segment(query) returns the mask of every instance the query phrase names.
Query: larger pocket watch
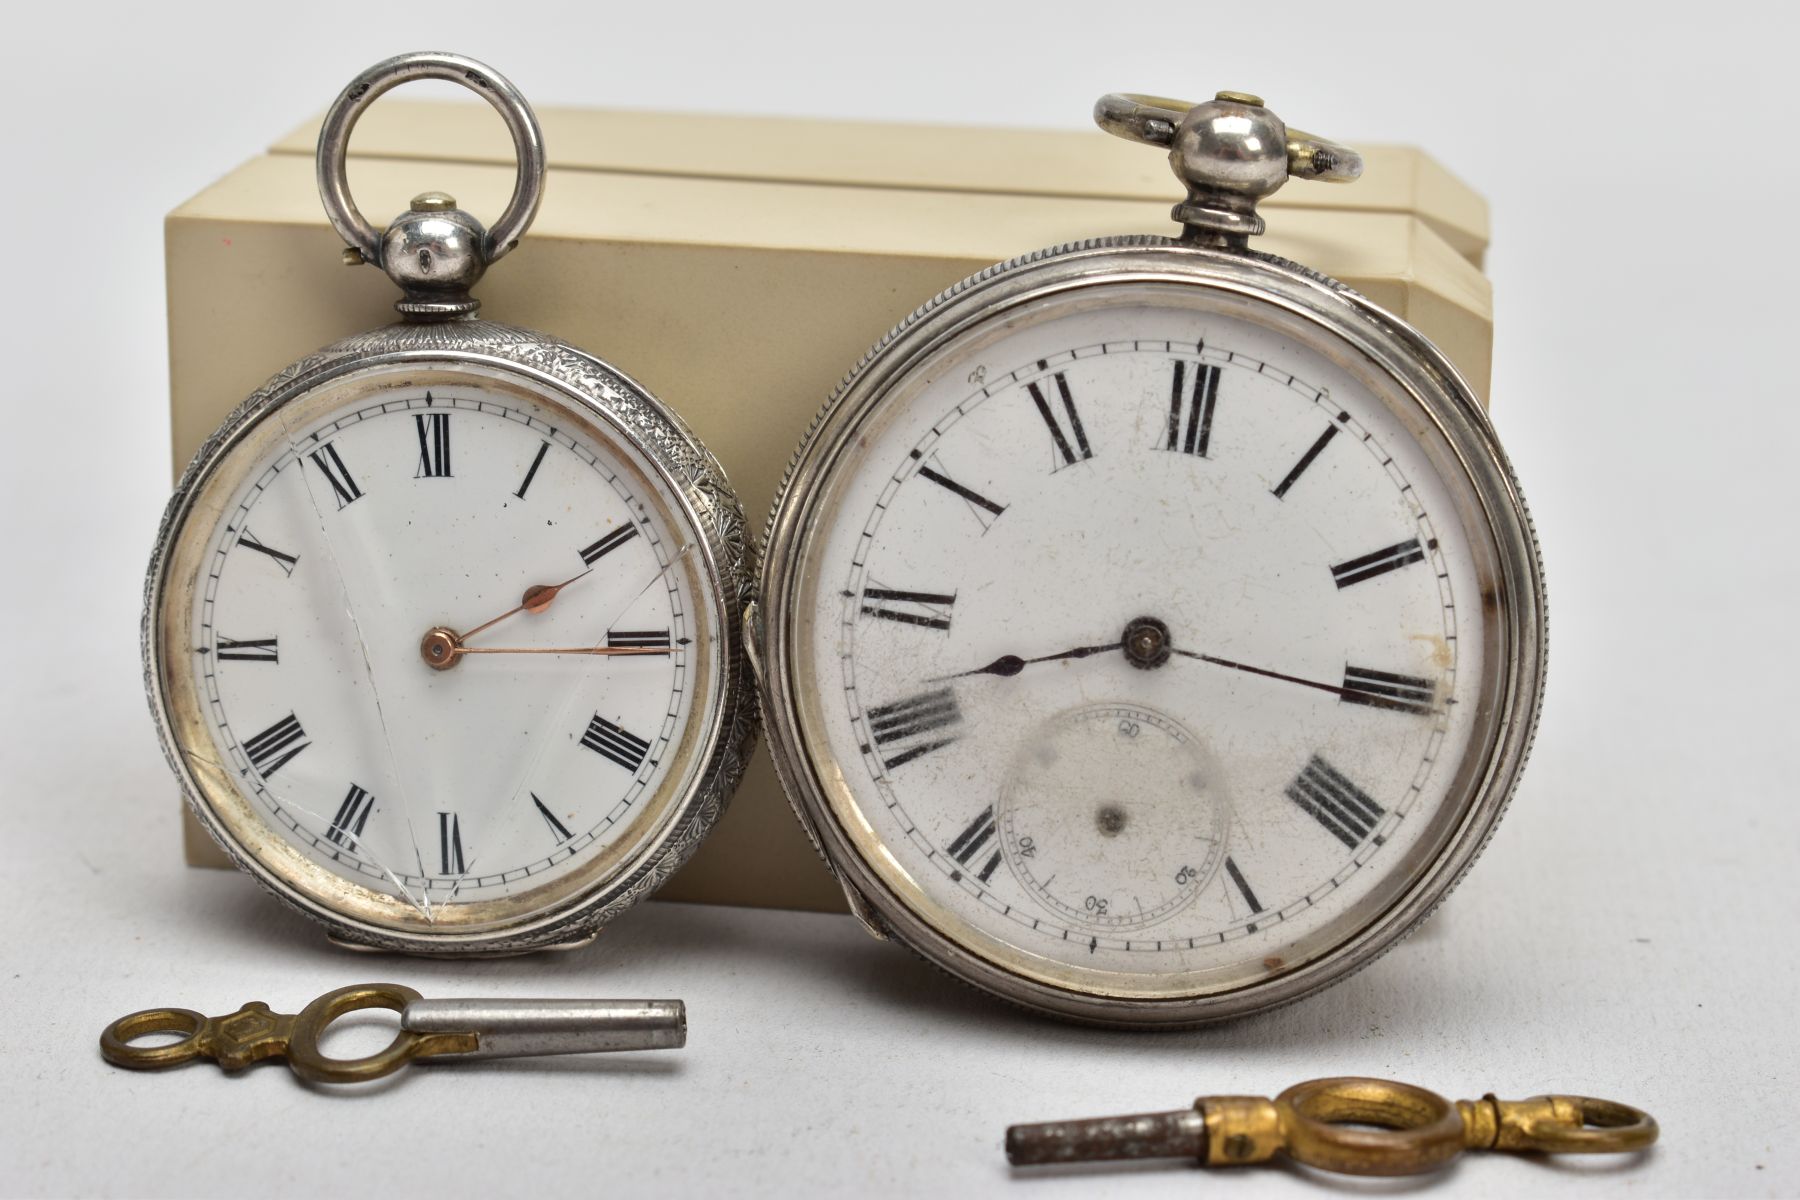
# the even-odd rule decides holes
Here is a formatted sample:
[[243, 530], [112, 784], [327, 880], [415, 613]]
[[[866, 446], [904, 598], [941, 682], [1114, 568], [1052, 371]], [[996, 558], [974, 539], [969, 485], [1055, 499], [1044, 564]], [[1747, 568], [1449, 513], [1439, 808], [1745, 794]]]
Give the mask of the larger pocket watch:
[[1115, 238], [1049, 249], [985, 270], [931, 301], [879, 343], [829, 402], [799, 452], [770, 522], [761, 611], [752, 621], [775, 763], [798, 813], [866, 924], [970, 983], [1035, 1010], [1093, 1022], [1179, 1027], [1298, 999], [1367, 963], [1426, 916], [1478, 854], [1516, 786], [1540, 706], [1545, 628], [1541, 570], [1525, 507], [1482, 406], [1445, 357], [1414, 330], [1337, 282], [1245, 246], [1263, 226], [1254, 205], [1291, 176], [1350, 180], [1361, 171], [1355, 153], [1289, 129], [1255, 97], [1229, 93], [1202, 105], [1110, 95], [1095, 110], [1106, 130], [1166, 148], [1189, 196], [1174, 211], [1184, 236]]
[[[246, 871], [347, 943], [425, 953], [490, 954], [578, 942], [670, 875], [714, 823], [740, 775], [753, 731], [738, 618], [754, 578], [740, 507], [718, 465], [677, 416], [619, 370], [548, 335], [479, 320], [467, 288], [523, 235], [540, 197], [545, 164], [536, 119], [513, 87], [484, 65], [455, 55], [413, 54], [376, 65], [341, 94], [320, 135], [319, 178], [328, 213], [356, 260], [377, 263], [403, 288], [402, 322], [337, 343], [285, 369], [235, 411], [198, 453], [169, 504], [149, 572], [144, 622], [147, 687], [167, 756], [201, 822]], [[368, 103], [399, 82], [428, 77], [458, 81], [487, 98], [509, 123], [519, 155], [519, 186], [491, 232], [441, 194], [425, 194], [383, 234], [364, 221], [347, 194], [344, 158], [351, 128]]]

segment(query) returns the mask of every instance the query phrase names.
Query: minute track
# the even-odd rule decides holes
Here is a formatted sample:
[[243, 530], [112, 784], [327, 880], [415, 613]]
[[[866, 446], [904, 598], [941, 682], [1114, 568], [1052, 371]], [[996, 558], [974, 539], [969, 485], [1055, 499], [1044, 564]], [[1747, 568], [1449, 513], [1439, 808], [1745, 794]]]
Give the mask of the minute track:
[[[526, 794], [518, 800], [527, 816], [517, 822], [531, 840], [511, 862], [497, 850], [490, 825], [479, 860], [470, 850], [469, 838], [475, 813], [468, 803], [454, 805], [468, 873], [444, 872], [437, 818], [430, 810], [414, 813], [424, 871], [405, 848], [382, 841], [407, 824], [398, 788], [362, 775], [380, 764], [343, 759], [339, 743], [321, 743], [314, 718], [302, 711], [303, 736], [270, 755], [259, 741], [255, 747], [272, 769], [259, 800], [299, 844], [314, 846], [318, 857], [338, 870], [379, 887], [401, 887], [428, 895], [455, 886], [458, 899], [474, 898], [528, 879], [541, 879], [586, 861], [641, 800], [645, 783], [636, 779], [626, 782], [627, 791], [604, 804], [581, 826], [552, 810], [571, 837], [558, 841], [543, 833], [548, 827]], [[528, 494], [542, 497], [547, 487], [568, 488], [571, 466], [581, 473], [574, 478], [591, 478], [623, 505], [630, 502], [617, 475], [605, 471], [576, 442], [532, 421], [526, 413], [454, 391], [434, 391], [431, 413], [452, 417], [455, 458], [450, 474], [418, 478], [419, 491], [442, 498], [453, 495], [480, 449], [494, 444], [494, 431], [517, 429], [521, 437], [518, 461], [522, 470], [544, 451]], [[299, 455], [313, 471], [310, 455], [316, 442], [296, 437], [281, 460], [271, 466], [227, 533], [232, 540], [219, 548], [220, 563], [242, 562], [243, 579], [250, 581], [259, 572], [300, 590], [284, 601], [280, 592], [270, 594], [276, 603], [305, 603], [305, 590], [329, 581], [332, 571], [315, 566], [310, 576], [303, 570], [308, 562], [325, 565], [329, 557], [268, 518], [271, 488], [293, 487], [299, 479], [289, 465]], [[395, 503], [401, 493], [364, 487], [364, 475], [376, 470], [379, 456], [369, 449], [379, 443], [391, 461], [379, 473], [392, 469], [410, 484], [420, 464], [419, 415], [428, 415], [418, 392], [341, 417], [323, 431], [346, 465], [355, 464], [353, 479], [363, 495], [355, 501], [358, 511], [376, 512], [363, 506]], [[493, 624], [506, 618], [531, 637], [552, 614], [537, 615], [553, 599], [555, 612], [577, 612], [587, 589], [596, 587], [595, 597], [606, 596], [609, 585], [590, 578], [595, 568], [606, 571], [622, 560], [609, 553], [593, 568], [577, 560], [564, 566], [561, 579], [534, 564], [521, 573], [517, 588], [536, 576], [552, 586], [531, 588], [524, 604], [517, 590], [459, 608]], [[506, 646], [511, 627], [480, 632], [475, 645], [466, 649], [510, 654], [548, 651], [574, 654], [572, 661], [598, 661], [605, 656], [637, 656], [668, 663], [692, 644], [683, 613], [665, 630], [656, 624], [632, 622], [602, 634], [604, 614], [594, 614], [592, 636], [603, 639], [600, 646]], [[225, 671], [286, 672], [293, 657], [307, 652], [303, 642], [292, 646], [285, 631], [279, 642], [279, 666], [247, 663], [275, 664], [276, 639], [265, 636], [221, 639]], [[382, 801], [343, 812], [346, 784], [318, 784], [318, 795], [295, 795], [299, 769], [316, 762], [315, 772], [337, 766], [357, 777], [363, 793], [375, 793]], [[618, 527], [634, 530], [627, 540], [632, 547], [646, 546], [646, 527], [634, 517]], [[671, 708], [679, 712], [683, 687], [669, 703], [657, 703], [654, 719], [660, 731]], [[318, 502], [328, 516], [336, 507], [330, 487], [318, 488]], [[557, 553], [569, 554], [566, 540], [534, 562], [555, 565]], [[500, 657], [486, 659], [481, 670], [491, 672], [510, 660]], [[649, 740], [657, 747], [665, 744], [660, 733]], [[554, 537], [554, 526], [546, 526], [545, 542]], [[686, 678], [684, 666], [672, 681]], [[428, 445], [433, 426], [425, 422]], [[297, 744], [303, 753], [288, 756]], [[517, 478], [505, 486], [516, 491]], [[557, 449], [560, 460], [544, 448]], [[540, 856], [525, 861], [526, 852]], [[447, 802], [440, 809], [454, 811]]]
[[[1319, 885], [1324, 891], [1308, 888], [1300, 895], [1271, 896], [1264, 893], [1277, 885], [1274, 881], [1259, 881], [1251, 893], [1260, 909], [1252, 910], [1241, 896], [1238, 921], [1225, 917], [1221, 924], [1208, 929], [1190, 927], [1158, 928], [1153, 936], [1123, 938], [1089, 934], [1079, 929], [1069, 936], [1080, 936], [1084, 952], [1090, 939], [1094, 940], [1093, 954], [1126, 953], [1132, 956], [1186, 953], [1190, 941], [1196, 946], [1229, 944], [1241, 938], [1257, 936], [1251, 927], [1261, 930], [1283, 925], [1363, 870], [1362, 862], [1347, 862]], [[1220, 390], [1230, 389], [1234, 370], [1257, 376], [1261, 386], [1278, 387], [1283, 394], [1300, 396], [1305, 406], [1298, 413], [1315, 412], [1323, 418], [1324, 426], [1313, 425], [1312, 443], [1319, 442], [1321, 428], [1334, 430], [1325, 440], [1329, 444], [1343, 432], [1353, 433], [1362, 452], [1353, 457], [1358, 462], [1372, 460], [1382, 475], [1392, 477], [1399, 468], [1383, 450], [1382, 443], [1364, 436], [1368, 432], [1354, 415], [1346, 412], [1337, 398], [1309, 383], [1303, 371], [1267, 370], [1259, 360], [1215, 336], [1207, 341], [1205, 363], [1220, 371]], [[1076, 677], [1063, 675], [1059, 668], [1078, 668], [1084, 672], [1108, 672], [1107, 663], [1121, 661], [1120, 643], [1095, 640], [1078, 646], [1079, 636], [1064, 643], [1073, 649], [1028, 656], [1023, 647], [996, 655], [994, 649], [1006, 649], [1008, 642], [976, 648], [988, 650], [985, 658], [978, 653], [970, 655], [979, 666], [930, 673], [923, 678], [935, 682], [993, 679], [996, 686], [1016, 687], [1028, 684], [1038, 671], [1049, 672], [1043, 678], [1048, 681]], [[1383, 705], [1367, 705], [1360, 683], [1362, 676], [1353, 676], [1347, 683], [1338, 681], [1344, 658], [1339, 658], [1331, 673], [1285, 670], [1191, 648], [1194, 641], [1205, 638], [1205, 630], [1176, 621], [1173, 626], [1176, 639], [1175, 654], [1197, 665], [1219, 669], [1221, 680], [1237, 675], [1267, 680], [1271, 687], [1300, 689], [1318, 694], [1323, 699], [1347, 701], [1356, 706], [1379, 708]], [[965, 399], [949, 417], [937, 420], [927, 439], [907, 453], [915, 462], [940, 450], [957, 461], [1009, 462], [1020, 448], [1026, 452], [1020, 467], [1027, 470], [1036, 459], [1032, 445], [1007, 444], [996, 459], [994, 452], [973, 451], [967, 439], [959, 440], [959, 431], [989, 405], [1010, 392], [1003, 380], [1000, 385], [988, 384], [987, 395]], [[1020, 908], [1020, 897], [1012, 892], [1012, 885], [1006, 881], [1006, 871], [998, 868], [983, 880], [976, 869], [986, 863], [959, 864], [954, 857], [945, 856], [941, 870], [961, 872], [963, 883], [976, 890], [969, 893], [981, 906], [1003, 916], [1006, 922], [1020, 924], [1036, 934], [1061, 941], [1065, 928], [1029, 902]], [[915, 470], [897, 477], [898, 490], [888, 495], [881, 506], [871, 512], [864, 545], [857, 558], [865, 570], [879, 570], [885, 530], [899, 512], [913, 513], [914, 509], [905, 507], [910, 488], [907, 478], [921, 479], [919, 486], [941, 494], [949, 489]], [[1068, 383], [1072, 397], [1096, 392], [1093, 382], [1081, 383], [1083, 364], [1091, 360], [1086, 352], [1079, 350], [1063, 355], [1060, 363], [1054, 355], [1020, 374], [1037, 382], [1049, 409], [1056, 414], [1060, 398], [1051, 382], [1060, 369]], [[928, 752], [899, 764], [898, 769], [883, 760], [895, 757], [882, 748], [882, 758], [874, 760], [889, 772], [887, 786], [893, 789], [893, 803], [915, 829], [922, 817], [917, 817], [913, 795], [924, 777], [912, 774], [950, 750], [935, 745]], [[1095, 347], [1095, 356], [1108, 361], [1139, 356], [1152, 361], [1162, 354], [1165, 364], [1182, 352], [1171, 344], [1151, 344], [1140, 341], [1122, 346], [1108, 345], [1103, 356]], [[1085, 403], [1080, 410], [1090, 451], [1097, 451], [1100, 441], [1107, 438], [1105, 411]], [[1209, 457], [1235, 472], [1253, 469], [1261, 464], [1239, 458], [1229, 461], [1219, 458], [1224, 446], [1235, 447], [1235, 442], [1220, 444], [1215, 409], [1214, 424], [1208, 431], [1205, 446]], [[1137, 450], [1167, 450], [1167, 423], [1173, 365], [1165, 369], [1157, 419], [1160, 434], [1154, 445]], [[1186, 374], [1176, 450], [1185, 451], [1193, 395], [1192, 374]], [[1018, 513], [1030, 513], [1046, 502], [1028, 490], [1010, 495], [1006, 519], [1010, 523]], [[964, 617], [975, 621], [972, 597], [980, 590], [956, 584], [957, 604], [957, 629], [961, 629]], [[990, 540], [1007, 527], [1001, 522], [986, 530], [969, 522], [962, 537]], [[1212, 888], [1230, 887], [1235, 897], [1242, 888], [1229, 873], [1221, 870]], [[1271, 503], [1269, 492], [1282, 481], [1278, 478], [1259, 484], [1264, 503]], [[985, 478], [1002, 480], [1015, 477], [996, 466], [989, 466]], [[1059, 423], [1072, 453], [1079, 455], [1076, 442], [1068, 435], [1068, 422], [1065, 416]], [[1309, 505], [1317, 504], [1324, 492], [1310, 485], [1304, 500]], [[863, 672], [854, 668], [860, 657], [853, 647], [848, 658], [854, 677], [861, 683]], [[950, 595], [955, 573], [944, 576], [947, 584], [933, 594]], [[1268, 785], [1271, 793], [1279, 799], [1284, 782], [1276, 779]], [[1036, 409], [1027, 383], [1011, 385], [1027, 393], [1028, 408]], [[1058, 467], [1087, 462], [1077, 456], [1072, 464], [1057, 450]], [[951, 647], [965, 645], [964, 639], [953, 631], [950, 636]], [[1194, 424], [1194, 448], [1199, 449], [1202, 443], [1200, 427]], [[1264, 452], [1264, 459], [1280, 455], [1280, 446], [1272, 446]], [[1444, 645], [1454, 648], [1454, 635], [1447, 630]], [[1042, 487], [1067, 487], [1046, 479]], [[1397, 672], [1415, 679], [1423, 677], [1423, 673]], [[1111, 678], [1104, 674], [1093, 676], [1082, 674], [1081, 679]], [[1249, 879], [1240, 865], [1238, 873], [1249, 887]], [[1084, 470], [1103, 461], [1097, 454]], [[1291, 495], [1273, 498], [1299, 504]], [[1281, 472], [1292, 471], [1293, 462], [1282, 466]], [[1287, 491], [1300, 494], [1291, 483]], [[1061, 469], [1054, 473], [1056, 479], [1063, 478]], [[942, 662], [942, 658], [934, 653], [933, 662]], [[1191, 355], [1194, 347], [1190, 344], [1184, 349]], [[975, 735], [963, 734], [961, 743]], [[1452, 610], [1447, 607], [1440, 610], [1447, 616]], [[1401, 479], [1397, 483], [1404, 488], [1408, 481]], [[1419, 545], [1424, 548], [1426, 539], [1422, 536]], [[1320, 708], [1321, 715], [1334, 710]], [[1412, 494], [1410, 490], [1401, 493], [1403, 498]], [[1343, 560], [1331, 559], [1326, 566]], [[1319, 565], [1320, 574], [1329, 574]], [[1343, 471], [1341, 461], [1335, 470]], [[968, 761], [960, 756], [957, 763]], [[994, 553], [984, 548], [982, 554]], [[858, 644], [865, 638], [858, 634]], [[1406, 661], [1403, 654], [1396, 661]]]

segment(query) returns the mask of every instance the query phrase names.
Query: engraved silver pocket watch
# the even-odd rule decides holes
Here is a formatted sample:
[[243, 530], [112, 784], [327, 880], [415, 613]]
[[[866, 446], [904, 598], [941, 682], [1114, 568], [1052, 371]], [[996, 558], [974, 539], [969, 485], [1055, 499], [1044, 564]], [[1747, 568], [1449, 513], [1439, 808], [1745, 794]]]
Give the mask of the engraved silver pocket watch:
[[[147, 687], [164, 750], [199, 820], [245, 871], [346, 943], [420, 953], [497, 954], [577, 942], [667, 878], [712, 826], [739, 777], [754, 729], [738, 617], [751, 594], [753, 569], [739, 504], [717, 463], [675, 414], [620, 370], [551, 336], [478, 319], [469, 290], [489, 265], [515, 248], [538, 207], [546, 167], [537, 120], [515, 87], [478, 61], [435, 52], [391, 58], [352, 81], [327, 115], [317, 152], [320, 193], [350, 260], [378, 264], [402, 290], [401, 322], [338, 342], [281, 371], [228, 418], [196, 455], [169, 504], [149, 570], [143, 629]], [[351, 128], [370, 103], [398, 83], [447, 79], [475, 90], [506, 119], [519, 160], [512, 201], [489, 231], [443, 194], [424, 194], [383, 233], [363, 219], [349, 195], [345, 160]]]
[[1510, 468], [1477, 397], [1423, 335], [1332, 279], [1246, 247], [1263, 226], [1254, 206], [1291, 177], [1349, 181], [1362, 170], [1355, 153], [1290, 129], [1257, 98], [1229, 92], [1198, 106], [1146, 97], [1106, 96], [1094, 115], [1107, 131], [1166, 149], [1189, 195], [1174, 211], [1181, 237], [1115, 237], [1043, 250], [982, 271], [927, 303], [876, 346], [826, 406], [797, 455], [770, 522], [760, 611], [750, 618], [775, 763], [796, 810], [865, 924], [971, 984], [1035, 1010], [1098, 1023], [1180, 1027], [1295, 1000], [1367, 964], [1427, 915], [1479, 853], [1519, 779], [1540, 705], [1545, 603], [1535, 540]]

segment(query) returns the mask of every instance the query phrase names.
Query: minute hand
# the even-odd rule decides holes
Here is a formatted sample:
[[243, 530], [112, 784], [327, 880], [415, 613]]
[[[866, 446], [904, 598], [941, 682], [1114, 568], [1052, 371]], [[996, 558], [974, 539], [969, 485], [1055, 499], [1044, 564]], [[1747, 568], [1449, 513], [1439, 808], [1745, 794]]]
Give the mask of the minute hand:
[[1342, 697], [1350, 694], [1344, 687], [1298, 677], [1197, 652], [1174, 648], [1172, 653], [1207, 663], [1260, 676], [1284, 681], [1332, 693]]
[[454, 656], [473, 654], [531, 654], [604, 656], [671, 655], [672, 649], [662, 647], [613, 647], [609, 646], [573, 647], [476, 647], [456, 646], [449, 652]]

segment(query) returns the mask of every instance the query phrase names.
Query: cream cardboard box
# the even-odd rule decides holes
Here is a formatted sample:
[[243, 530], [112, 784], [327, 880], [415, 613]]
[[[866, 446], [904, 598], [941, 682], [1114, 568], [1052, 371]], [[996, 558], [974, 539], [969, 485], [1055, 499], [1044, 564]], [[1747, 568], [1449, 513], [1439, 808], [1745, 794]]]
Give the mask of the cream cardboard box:
[[[1180, 192], [1162, 154], [1100, 134], [551, 109], [539, 112], [551, 163], [544, 205], [525, 241], [478, 286], [485, 316], [554, 333], [621, 366], [680, 412], [723, 462], [758, 532], [790, 455], [825, 397], [870, 344], [936, 292], [984, 266], [1043, 246], [1108, 234], [1174, 232], [1167, 211]], [[345, 269], [313, 183], [314, 121], [182, 205], [166, 219], [174, 467], [177, 473], [225, 415], [278, 368], [337, 338], [393, 320], [394, 287], [375, 269]], [[1492, 331], [1490, 284], [1480, 269], [1487, 238], [1486, 203], [1422, 152], [1365, 146], [1366, 176], [1350, 187], [1294, 182], [1264, 205], [1270, 231], [1257, 246], [1336, 276], [1423, 329], [1486, 395]], [[444, 190], [490, 221], [513, 189], [512, 149], [503, 125], [484, 105], [383, 100], [364, 115], [351, 148], [350, 182], [361, 209], [380, 225], [422, 190]], [[725, 818], [695, 859], [659, 894], [669, 899], [839, 910], [844, 901], [793, 819], [762, 750]], [[190, 817], [184, 842], [191, 865], [228, 865]]]

